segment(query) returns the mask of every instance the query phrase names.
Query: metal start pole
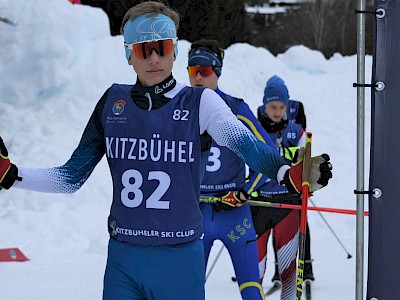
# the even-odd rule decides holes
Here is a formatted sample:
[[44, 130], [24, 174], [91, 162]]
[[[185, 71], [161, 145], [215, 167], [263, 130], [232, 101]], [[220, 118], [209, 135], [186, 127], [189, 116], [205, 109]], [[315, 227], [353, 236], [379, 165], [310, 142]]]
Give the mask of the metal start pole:
[[[357, 191], [364, 191], [364, 148], [365, 126], [365, 86], [361, 86], [365, 83], [365, 14], [359, 12], [357, 15], [357, 83], [359, 84], [357, 87], [357, 184], [356, 182]], [[356, 300], [363, 300], [363, 289], [364, 267], [364, 194], [357, 194], [356, 199], [357, 203], [356, 208], [356, 282]], [[358, 11], [365, 11], [366, 7], [366, 3], [365, 0], [359, 0], [357, 5]]]
[[211, 273], [220, 256], [223, 251], [225, 247], [223, 243], [222, 245], [212, 264], [208, 271], [206, 275], [206, 282]]

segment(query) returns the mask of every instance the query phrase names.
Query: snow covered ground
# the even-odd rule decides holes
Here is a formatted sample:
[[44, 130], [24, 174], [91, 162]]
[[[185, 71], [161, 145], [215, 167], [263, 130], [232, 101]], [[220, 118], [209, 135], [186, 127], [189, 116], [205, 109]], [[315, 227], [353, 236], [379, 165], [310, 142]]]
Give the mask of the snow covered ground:
[[[49, 167], [64, 164], [77, 145], [84, 128], [97, 101], [112, 83], [134, 83], [137, 77], [125, 60], [122, 36], [110, 37], [107, 16], [102, 10], [86, 6], [72, 5], [66, 0], [7, 1], [0, 0], [0, 13], [18, 21], [16, 28], [0, 22], [0, 134], [8, 147], [11, 160], [17, 165], [28, 167]], [[101, 299], [103, 274], [105, 266], [108, 236], [106, 223], [111, 201], [111, 178], [104, 158], [85, 185], [73, 195], [42, 194], [14, 189], [0, 192], [0, 248], [19, 247], [31, 260], [23, 263], [0, 263], [0, 299], [5, 300], [71, 300], [90, 300]], [[351, 86], [356, 80], [356, 56], [344, 57], [338, 54], [327, 61], [321, 53], [302, 46], [293, 47], [275, 58], [268, 50], [244, 44], [234, 44], [227, 49], [220, 84], [221, 90], [246, 100], [254, 112], [261, 103], [266, 80], [276, 73], [286, 81], [292, 99], [301, 100], [305, 106], [309, 130], [313, 133], [313, 154], [329, 152], [334, 168], [334, 177], [329, 186], [315, 194], [313, 201], [319, 206], [355, 209], [356, 201], [353, 192], [356, 186], [356, 90]], [[347, 259], [346, 251], [339, 244], [321, 218], [316, 212], [309, 212], [315, 278], [313, 293], [314, 299], [323, 300], [336, 299], [349, 300], [355, 297], [355, 216], [327, 213], [323, 214], [353, 258]], [[230, 279], [234, 275], [229, 256], [225, 249], [206, 283], [206, 297], [211, 300], [240, 300], [239, 288]], [[189, 42], [179, 41], [179, 53], [172, 73], [178, 81], [189, 83], [186, 68]], [[366, 97], [366, 145], [369, 145], [370, 95], [367, 90]], [[263, 287], [269, 288], [273, 270], [273, 259], [271, 255]], [[366, 57], [366, 80], [370, 81], [372, 58]], [[211, 263], [221, 246], [217, 241], [210, 258]], [[366, 174], [369, 170], [367, 148], [366, 153]], [[367, 240], [367, 217], [364, 236]], [[278, 293], [268, 299], [279, 299]]]

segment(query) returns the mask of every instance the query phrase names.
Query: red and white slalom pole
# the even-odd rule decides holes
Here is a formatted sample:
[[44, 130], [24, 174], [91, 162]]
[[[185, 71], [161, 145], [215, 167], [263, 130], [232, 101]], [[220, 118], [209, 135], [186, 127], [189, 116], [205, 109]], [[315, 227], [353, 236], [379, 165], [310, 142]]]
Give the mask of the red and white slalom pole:
[[296, 300], [301, 300], [302, 298], [303, 284], [305, 253], [306, 230], [307, 220], [307, 214], [308, 200], [310, 192], [309, 188], [310, 184], [311, 153], [312, 133], [307, 131], [306, 135], [305, 154], [303, 160], [302, 183], [302, 205], [300, 222], [299, 243], [299, 254], [298, 258], [297, 279], [297, 285]]

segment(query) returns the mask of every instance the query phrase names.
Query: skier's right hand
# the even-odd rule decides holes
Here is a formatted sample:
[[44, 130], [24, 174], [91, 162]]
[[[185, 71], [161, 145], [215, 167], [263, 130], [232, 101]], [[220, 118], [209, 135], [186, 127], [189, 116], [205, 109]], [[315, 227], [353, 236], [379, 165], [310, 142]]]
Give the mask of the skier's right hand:
[[3, 188], [8, 189], [14, 184], [15, 180], [21, 180], [21, 179], [18, 175], [18, 170], [16, 166], [9, 161], [7, 149], [1, 137], [0, 138], [0, 187]]
[[[328, 154], [325, 153], [316, 157], [311, 157], [310, 172], [309, 184], [310, 192], [312, 193], [328, 185], [329, 180], [332, 178], [332, 165]], [[283, 181], [280, 183], [284, 183], [290, 194], [301, 194], [302, 188], [302, 180], [303, 160], [305, 152], [305, 148], [303, 147], [296, 151], [293, 159], [291, 168], [286, 172]]]

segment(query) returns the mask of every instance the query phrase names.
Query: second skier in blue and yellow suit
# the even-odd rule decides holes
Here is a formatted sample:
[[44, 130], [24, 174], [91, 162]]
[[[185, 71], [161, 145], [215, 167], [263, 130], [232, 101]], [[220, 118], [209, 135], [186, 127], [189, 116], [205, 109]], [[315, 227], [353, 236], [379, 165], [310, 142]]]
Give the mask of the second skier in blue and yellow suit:
[[[206, 267], [211, 249], [215, 240], [222, 241], [229, 253], [232, 261], [242, 298], [251, 300], [264, 299], [264, 294], [260, 282], [257, 256], [257, 240], [249, 205], [245, 201], [249, 194], [244, 190], [246, 174], [246, 167], [242, 160], [229, 149], [212, 142], [206, 170], [201, 187], [200, 207], [203, 214], [204, 247]], [[232, 111], [254, 135], [274, 148], [275, 147], [266, 131], [262, 127], [246, 103], [242, 100], [223, 93], [217, 86], [222, 66], [223, 52], [214, 40], [201, 40], [193, 43], [189, 52], [189, 60], [188, 65], [189, 77], [192, 87], [207, 87], [213, 89], [225, 101]]]

